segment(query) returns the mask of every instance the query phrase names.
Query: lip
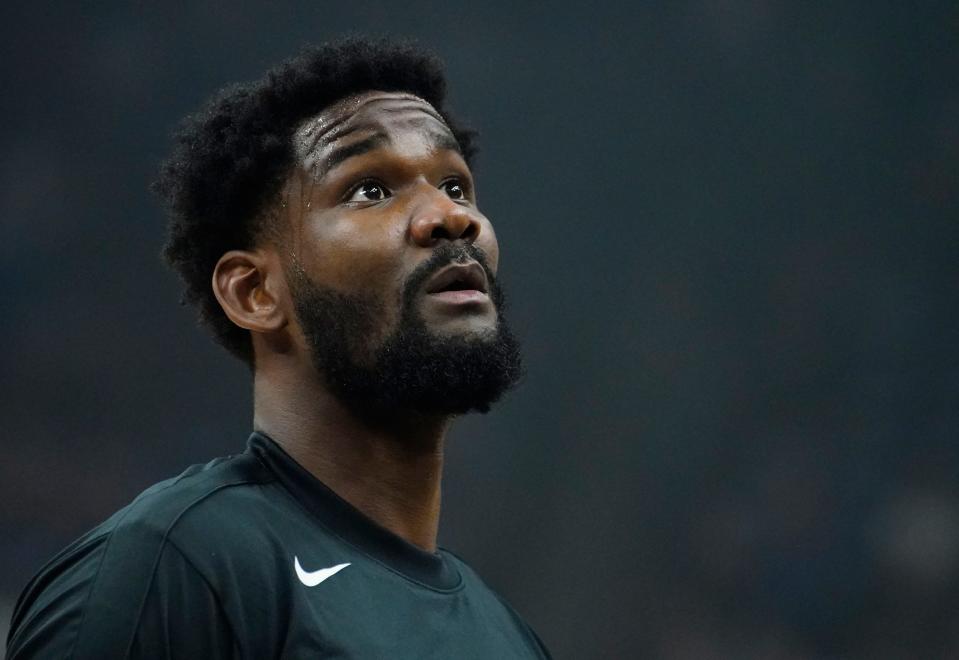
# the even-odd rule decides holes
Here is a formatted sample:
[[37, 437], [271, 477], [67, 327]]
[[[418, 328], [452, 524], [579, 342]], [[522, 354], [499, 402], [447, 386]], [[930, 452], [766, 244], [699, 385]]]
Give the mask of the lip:
[[474, 303], [484, 303], [489, 301], [487, 294], [478, 290], [469, 289], [467, 290], [455, 290], [443, 291], [431, 294], [428, 294], [432, 300], [440, 301], [451, 304], [458, 305]]
[[[461, 300], [474, 299], [478, 293], [485, 299], [488, 293], [488, 282], [485, 270], [475, 261], [463, 263], [454, 263], [442, 269], [438, 272], [425, 283], [425, 293], [452, 300]], [[457, 289], [447, 289], [454, 284], [460, 285]]]

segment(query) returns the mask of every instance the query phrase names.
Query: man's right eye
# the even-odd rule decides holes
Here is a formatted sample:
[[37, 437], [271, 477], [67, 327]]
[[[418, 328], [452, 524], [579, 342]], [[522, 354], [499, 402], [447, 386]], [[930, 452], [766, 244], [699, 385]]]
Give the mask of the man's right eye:
[[356, 186], [346, 201], [350, 202], [381, 201], [391, 196], [390, 191], [384, 186], [375, 182], [365, 182]]

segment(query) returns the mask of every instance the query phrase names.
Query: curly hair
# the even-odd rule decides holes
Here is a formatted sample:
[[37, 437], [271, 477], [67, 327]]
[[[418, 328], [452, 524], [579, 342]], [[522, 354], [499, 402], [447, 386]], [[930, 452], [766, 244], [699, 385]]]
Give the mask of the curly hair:
[[173, 153], [163, 164], [152, 188], [164, 199], [170, 213], [169, 236], [162, 255], [186, 284], [181, 303], [197, 306], [200, 321], [210, 329], [215, 340], [253, 368], [253, 350], [249, 332], [232, 323], [221, 308], [211, 288], [212, 273], [220, 257], [229, 250], [252, 248], [267, 228], [269, 212], [296, 161], [292, 135], [298, 124], [343, 98], [366, 91], [399, 91], [411, 93], [429, 102], [447, 122], [468, 164], [476, 153], [475, 132], [456, 122], [445, 106], [446, 83], [441, 60], [413, 43], [358, 37], [310, 47], [270, 71], [259, 81], [222, 88], [200, 111], [186, 118], [175, 135]]

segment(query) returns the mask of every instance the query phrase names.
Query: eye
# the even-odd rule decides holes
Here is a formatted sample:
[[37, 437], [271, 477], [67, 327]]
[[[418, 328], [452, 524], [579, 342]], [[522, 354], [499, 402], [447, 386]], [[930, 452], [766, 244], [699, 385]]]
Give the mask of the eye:
[[466, 188], [458, 179], [452, 179], [444, 182], [440, 185], [440, 189], [445, 191], [450, 198], [454, 200], [467, 200]]
[[376, 182], [371, 181], [367, 181], [355, 186], [345, 201], [350, 202], [381, 201], [391, 196], [390, 191], [384, 186]]

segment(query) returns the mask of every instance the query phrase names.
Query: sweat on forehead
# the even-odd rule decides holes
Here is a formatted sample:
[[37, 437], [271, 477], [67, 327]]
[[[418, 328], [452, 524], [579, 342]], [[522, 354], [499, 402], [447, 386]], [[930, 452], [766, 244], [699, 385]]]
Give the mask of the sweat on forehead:
[[413, 94], [402, 92], [390, 92], [370, 91], [352, 95], [338, 101], [324, 109], [314, 116], [303, 121], [294, 131], [293, 140], [297, 157], [301, 161], [309, 161], [321, 142], [330, 143], [346, 133], [350, 120], [372, 106], [389, 112], [420, 111], [432, 117], [449, 131], [450, 129], [443, 117], [429, 102]]

